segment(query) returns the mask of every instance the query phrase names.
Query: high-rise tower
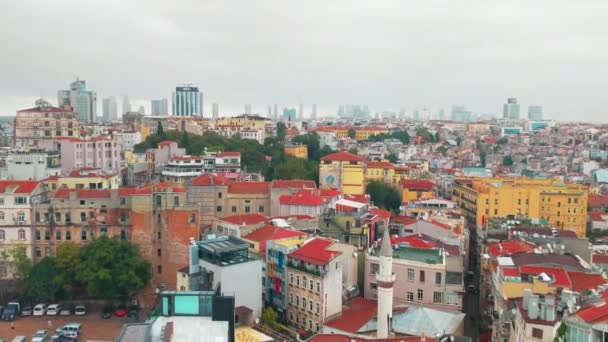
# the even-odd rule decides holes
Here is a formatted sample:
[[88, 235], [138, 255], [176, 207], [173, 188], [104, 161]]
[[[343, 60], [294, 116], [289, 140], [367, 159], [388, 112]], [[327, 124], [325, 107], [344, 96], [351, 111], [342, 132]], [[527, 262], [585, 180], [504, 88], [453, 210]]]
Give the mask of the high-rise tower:
[[378, 289], [377, 298], [378, 307], [377, 310], [377, 338], [386, 338], [389, 336], [392, 319], [393, 305], [393, 285], [396, 277], [392, 271], [392, 262], [393, 250], [391, 244], [389, 231], [387, 226], [384, 231], [382, 238], [382, 244], [380, 249], [379, 264], [379, 271], [376, 275]]

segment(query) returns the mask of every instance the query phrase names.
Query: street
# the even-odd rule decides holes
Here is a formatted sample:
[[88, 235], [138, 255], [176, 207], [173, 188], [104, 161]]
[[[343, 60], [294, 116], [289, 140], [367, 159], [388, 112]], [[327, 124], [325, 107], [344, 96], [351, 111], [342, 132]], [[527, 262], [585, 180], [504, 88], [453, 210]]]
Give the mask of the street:
[[466, 313], [465, 324], [465, 335], [471, 337], [474, 342], [478, 340], [480, 332], [480, 322], [481, 318], [480, 305], [480, 270], [479, 255], [477, 245], [477, 235], [475, 231], [471, 231], [469, 243], [469, 271], [473, 271], [473, 277], [465, 280], [465, 290], [469, 284], [473, 284], [478, 291], [474, 293], [465, 292], [465, 296], [463, 304], [463, 312]]

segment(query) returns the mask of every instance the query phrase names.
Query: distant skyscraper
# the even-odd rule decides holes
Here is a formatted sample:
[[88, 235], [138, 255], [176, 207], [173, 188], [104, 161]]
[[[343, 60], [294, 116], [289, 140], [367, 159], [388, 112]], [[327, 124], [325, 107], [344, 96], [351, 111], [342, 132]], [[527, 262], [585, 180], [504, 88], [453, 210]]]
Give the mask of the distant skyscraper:
[[269, 104], [268, 103], [267, 110], [267, 116], [268, 118], [272, 118], [272, 106]]
[[245, 114], [252, 114], [252, 108], [251, 104], [246, 104], [245, 107]]
[[79, 121], [88, 122], [95, 121], [97, 118], [97, 105], [96, 92], [87, 90], [86, 85], [86, 81], [77, 79], [70, 84], [70, 90], [58, 90], [58, 103], [60, 107], [67, 106], [71, 107], [77, 114]]
[[279, 116], [278, 118], [278, 105], [276, 104], [274, 104], [273, 111], [273, 116], [274, 120], [278, 120]]
[[151, 100], [151, 115], [154, 116], [169, 116], [168, 101], [166, 98], [162, 98], [162, 99]]
[[452, 116], [452, 121], [461, 122], [467, 122], [471, 121], [471, 112], [467, 110], [465, 106], [454, 106], [453, 105], [451, 114]]
[[178, 116], [203, 116], [203, 93], [199, 91], [199, 88], [191, 85], [185, 85], [183, 86], [178, 86], [172, 96], [172, 105], [173, 115]]
[[303, 108], [303, 104], [300, 103], [298, 108], [297, 119], [299, 120], [303, 120], [304, 118]]
[[541, 106], [529, 106], [528, 109], [528, 118], [529, 120], [538, 121], [543, 120], [543, 107]]
[[138, 113], [139, 113], [143, 115], [145, 114], [145, 110], [144, 106], [139, 106]]
[[316, 120], [317, 118], [317, 106], [318, 105], [314, 104], [312, 106], [311, 118], [312, 120]]
[[503, 118], [506, 119], [519, 119], [520, 117], [520, 106], [518, 103], [517, 98], [508, 98], [507, 103], [503, 105]]
[[440, 109], [438, 115], [438, 120], [445, 120], [445, 111], [444, 109]]
[[213, 120], [217, 120], [219, 116], [219, 104], [217, 103], [213, 103], [212, 106], [212, 118]]
[[102, 118], [103, 122], [109, 122], [116, 121], [118, 118], [118, 109], [116, 99], [115, 97], [107, 97], [109, 98], [104, 98], [102, 101]]
[[123, 114], [127, 113], [132, 111], [130, 100], [131, 99], [127, 96], [125, 96], [123, 97], [122, 106], [122, 110]]
[[284, 108], [283, 111], [282, 120], [285, 121], [294, 120], [294, 119], [296, 115], [296, 109], [294, 108]]
[[413, 115], [413, 120], [418, 121], [421, 119], [420, 112], [419, 110], [414, 110]]

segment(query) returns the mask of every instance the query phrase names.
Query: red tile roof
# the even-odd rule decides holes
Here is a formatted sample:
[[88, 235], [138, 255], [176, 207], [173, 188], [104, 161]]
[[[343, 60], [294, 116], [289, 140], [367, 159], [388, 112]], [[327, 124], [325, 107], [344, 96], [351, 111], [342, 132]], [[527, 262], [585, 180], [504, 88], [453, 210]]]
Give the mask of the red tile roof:
[[604, 264], [608, 264], [608, 254], [593, 254], [592, 259], [592, 263]]
[[[347, 335], [333, 334], [317, 334], [306, 341], [309, 342], [420, 342], [424, 340], [420, 337], [414, 336], [381, 339], [375, 338], [357, 338], [351, 337]], [[433, 338], [425, 337], [424, 341], [429, 342], [438, 342], [438, 340]]]
[[594, 274], [579, 272], [568, 272], [573, 291], [582, 292], [588, 290], [594, 289], [601, 285], [605, 284], [607, 282], [605, 278], [600, 274]]
[[320, 196], [329, 197], [333, 197], [341, 195], [342, 193], [340, 190], [336, 189], [328, 188], [324, 188], [326, 189], [320, 189], [319, 188], [318, 193]]
[[134, 192], [133, 195], [149, 195], [155, 193], [169, 192], [176, 193], [182, 193], [187, 191], [180, 187], [174, 185], [170, 183], [163, 182], [159, 182], [154, 184], [141, 188]]
[[523, 274], [527, 274], [538, 275], [544, 273], [553, 277], [554, 281], [551, 285], [558, 287], [572, 287], [567, 273], [564, 269], [560, 268], [545, 267], [535, 266], [521, 266], [519, 271]]
[[111, 198], [111, 190], [107, 189], [69, 189], [63, 188], [58, 190], [51, 196], [54, 198], [64, 199], [68, 199], [71, 193], [76, 193], [76, 199], [96, 199]]
[[302, 247], [291, 253], [288, 255], [292, 258], [300, 260], [317, 265], [325, 265], [335, 258], [337, 256], [342, 254], [342, 252], [326, 249], [334, 243], [333, 240], [316, 237], [302, 246]]
[[239, 152], [222, 152], [217, 155], [220, 157], [241, 157], [241, 153]]
[[167, 140], [163, 141], [162, 141], [158, 143], [159, 148], [161, 146], [167, 146], [173, 144], [171, 143], [176, 143], [175, 141]]
[[416, 222], [418, 220], [414, 217], [406, 216], [396, 216], [391, 219], [392, 222], [400, 223], [404, 225], [408, 225]]
[[533, 251], [537, 246], [533, 244], [528, 243], [517, 240], [509, 240], [499, 243], [488, 244], [488, 248], [489, 254], [493, 257], [505, 256], [520, 253], [524, 253]]
[[430, 181], [422, 180], [409, 179], [405, 179], [400, 182], [403, 188], [407, 189], [416, 190], [431, 190], [435, 187], [435, 183], [434, 183]]
[[229, 216], [217, 219], [218, 220], [238, 225], [250, 225], [265, 222], [269, 220], [269, 218], [263, 215], [256, 213], [248, 214]]
[[370, 203], [370, 199], [369, 195], [365, 194], [344, 194], [344, 199], [345, 199], [356, 202], [365, 204], [369, 204]]
[[228, 185], [228, 193], [252, 194], [266, 194], [270, 193], [270, 187], [269, 189], [270, 182], [233, 182]]
[[607, 212], [596, 210], [588, 212], [588, 215], [591, 221], [605, 221], [603, 217], [604, 216], [608, 216]]
[[5, 193], [10, 189], [9, 193], [22, 194], [30, 194], [38, 187], [40, 183], [39, 181], [23, 180], [0, 180], [0, 193]]
[[591, 305], [583, 308], [579, 310], [574, 314], [578, 316], [583, 320], [588, 323], [592, 323], [603, 322], [608, 321], [608, 303], [602, 303], [598, 305]]
[[271, 188], [306, 188], [315, 189], [316, 185], [315, 181], [309, 180], [273, 180], [271, 183]]
[[26, 112], [44, 112], [63, 113], [70, 113], [74, 112], [70, 109], [61, 108], [52, 106], [47, 106], [49, 107], [35, 107], [26, 109], [18, 110], [17, 113]]
[[225, 185], [232, 182], [233, 181], [221, 175], [207, 174], [203, 174], [191, 180], [191, 185], [194, 186], [200, 186], [221, 185]]
[[259, 242], [259, 252], [262, 257], [265, 258], [266, 245], [267, 241], [270, 241], [279, 239], [297, 237], [301, 237], [303, 238], [308, 235], [306, 233], [291, 229], [282, 228], [270, 225], [265, 225], [265, 226], [254, 231], [241, 238], [252, 241]]
[[313, 219], [314, 217], [310, 215], [294, 214], [296, 215], [289, 215], [277, 216], [273, 216], [272, 219], [282, 219], [286, 220], [291, 219], [300, 220], [304, 220]]
[[521, 275], [519, 269], [510, 267], [503, 267], [502, 270], [502, 275], [506, 277], [520, 277]]
[[135, 193], [138, 189], [133, 187], [122, 187], [118, 189], [119, 196], [123, 197], [128, 196], [129, 196]]
[[293, 195], [281, 195], [279, 199], [280, 204], [285, 205], [315, 206], [321, 206], [329, 201], [326, 197], [318, 196], [313, 193], [313, 191], [303, 189], [299, 191]]
[[371, 162], [367, 162], [366, 164], [368, 168], [377, 168], [394, 169], [395, 167], [395, 165], [389, 162], [375, 161], [369, 161]]
[[397, 245], [403, 243], [409, 244], [410, 247], [417, 248], [426, 249], [435, 248], [437, 244], [432, 241], [428, 241], [421, 238], [415, 235], [411, 235], [406, 237], [400, 237], [396, 238], [391, 236], [391, 245]]
[[370, 213], [374, 215], [376, 215], [382, 220], [387, 222], [388, 223], [389, 222], [391, 217], [391, 213], [390, 211], [375, 207], [370, 209]]
[[608, 206], [608, 195], [601, 195], [592, 194], [588, 195], [588, 204], [593, 207], [603, 207]]
[[367, 159], [359, 155], [354, 154], [349, 152], [337, 152], [325, 156], [321, 158], [321, 161], [358, 161], [363, 162], [367, 161]]
[[351, 333], [357, 333], [357, 331], [374, 317], [377, 311], [377, 302], [362, 298], [363, 297], [356, 297], [343, 306], [341, 316], [324, 324], [326, 326], [346, 332]]

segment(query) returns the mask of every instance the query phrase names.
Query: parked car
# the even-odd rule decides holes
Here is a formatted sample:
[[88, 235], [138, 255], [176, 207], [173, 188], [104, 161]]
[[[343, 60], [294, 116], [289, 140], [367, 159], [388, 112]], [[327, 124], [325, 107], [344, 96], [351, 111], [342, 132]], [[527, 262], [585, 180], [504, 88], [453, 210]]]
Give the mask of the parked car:
[[31, 316], [32, 314], [33, 309], [32, 306], [28, 306], [30, 305], [26, 306], [22, 309], [21, 314], [23, 316]]
[[63, 307], [62, 305], [60, 312], [59, 310], [59, 315], [63, 316], [67, 316], [71, 315], [74, 311], [74, 309], [72, 305], [64, 305]]
[[87, 311], [86, 310], [86, 306], [84, 305], [75, 305], [74, 310], [74, 314], [77, 316], [82, 316], [86, 315]]
[[0, 318], [3, 320], [10, 321], [16, 318], [20, 313], [20, 309], [21, 307], [19, 302], [10, 302], [2, 309]]
[[33, 312], [33, 316], [42, 316], [45, 314], [47, 306], [46, 304], [38, 304], [34, 307]]
[[46, 315], [50, 315], [54, 316], [58, 315], [61, 309], [61, 305], [57, 304], [52, 304], [48, 306], [46, 310]]
[[115, 309], [114, 314], [117, 317], [124, 317], [127, 315], [128, 311], [125, 306], [119, 306], [119, 307]]
[[19, 335], [20, 336], [16, 336], [12, 341], [13, 342], [27, 342], [27, 338], [25, 336]]
[[48, 340], [48, 331], [46, 330], [38, 330], [32, 338], [31, 342], [44, 342]]
[[80, 333], [82, 328], [82, 324], [77, 322], [71, 322], [66, 324], [62, 327], [56, 329], [56, 331], [55, 331], [57, 335], [62, 336], [73, 338], [77, 338]]
[[101, 318], [103, 319], [107, 319], [111, 318], [112, 314], [114, 310], [115, 309], [111, 306], [107, 306], [102, 309]]

